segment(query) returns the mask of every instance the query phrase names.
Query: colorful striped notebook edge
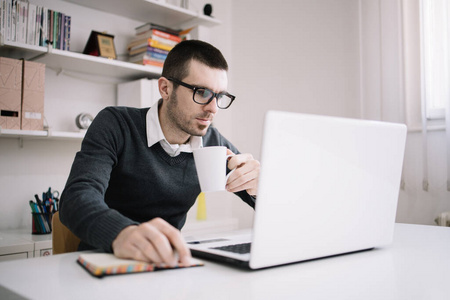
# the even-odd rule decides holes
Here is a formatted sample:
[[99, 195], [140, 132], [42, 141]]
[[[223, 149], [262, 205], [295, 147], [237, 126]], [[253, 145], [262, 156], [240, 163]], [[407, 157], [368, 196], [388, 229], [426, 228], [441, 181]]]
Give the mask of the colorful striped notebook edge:
[[160, 270], [175, 269], [204, 266], [204, 263], [194, 258], [192, 260], [192, 265], [187, 267], [183, 266], [179, 266], [171, 267], [167, 266], [159, 267], [152, 263], [148, 263], [129, 259], [121, 259], [109, 253], [88, 253], [84, 254], [80, 254], [77, 261], [80, 265], [92, 275], [96, 277], [102, 277], [112, 275], [127, 274], [145, 272], [151, 272]]

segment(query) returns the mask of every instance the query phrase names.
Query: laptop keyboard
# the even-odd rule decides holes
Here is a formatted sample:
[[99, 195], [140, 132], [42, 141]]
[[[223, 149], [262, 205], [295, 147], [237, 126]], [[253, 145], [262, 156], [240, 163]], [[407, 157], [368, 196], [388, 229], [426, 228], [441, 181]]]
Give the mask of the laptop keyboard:
[[250, 253], [251, 245], [251, 243], [241, 243], [243, 244], [226, 245], [228, 246], [214, 247], [210, 249], [215, 249], [225, 251], [242, 254]]

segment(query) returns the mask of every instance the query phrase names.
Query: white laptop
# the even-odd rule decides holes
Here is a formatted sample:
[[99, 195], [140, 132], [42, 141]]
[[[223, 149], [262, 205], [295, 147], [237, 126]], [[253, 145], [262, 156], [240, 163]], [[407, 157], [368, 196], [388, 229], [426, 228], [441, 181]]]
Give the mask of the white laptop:
[[406, 136], [406, 126], [401, 124], [273, 111], [269, 111], [265, 118], [261, 154], [261, 165], [253, 228], [247, 233], [233, 232], [214, 235], [190, 237], [188, 244], [193, 256], [230, 263], [252, 269], [258, 269], [370, 249], [388, 244], [392, 241], [401, 176]]

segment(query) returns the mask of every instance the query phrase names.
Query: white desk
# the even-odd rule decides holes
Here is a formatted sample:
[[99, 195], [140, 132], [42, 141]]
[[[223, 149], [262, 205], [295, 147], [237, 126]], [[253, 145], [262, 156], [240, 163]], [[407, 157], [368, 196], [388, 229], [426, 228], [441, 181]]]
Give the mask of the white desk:
[[12, 292], [31, 299], [202, 299], [376, 299], [450, 299], [450, 228], [427, 226], [396, 224], [394, 244], [385, 248], [257, 271], [248, 271], [222, 265], [207, 261], [204, 267], [137, 274], [112, 276], [98, 279], [91, 276], [75, 262], [79, 253], [59, 255], [0, 263], [0, 299], [8, 299]]

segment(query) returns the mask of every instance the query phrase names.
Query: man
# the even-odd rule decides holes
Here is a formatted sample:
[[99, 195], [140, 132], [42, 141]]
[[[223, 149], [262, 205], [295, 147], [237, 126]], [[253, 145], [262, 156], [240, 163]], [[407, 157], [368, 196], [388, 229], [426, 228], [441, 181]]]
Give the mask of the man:
[[62, 222], [81, 239], [80, 250], [95, 248], [114, 253], [117, 257], [174, 265], [179, 262], [183, 265], [188, 265], [191, 257], [190, 252], [179, 231], [185, 223], [187, 213], [200, 191], [192, 150], [201, 147], [219, 145], [226, 146], [230, 153], [237, 153], [228, 160], [228, 169], [237, 168], [228, 179], [226, 188], [230, 192], [234, 192], [244, 201], [254, 207], [260, 164], [249, 154], [242, 154], [214, 128], [210, 126], [218, 110], [228, 108], [235, 98], [226, 91], [228, 83], [227, 76], [228, 64], [218, 49], [204, 42], [192, 40], [180, 43], [170, 52], [165, 62], [162, 75], [158, 82], [162, 99], [152, 107], [143, 109], [120, 107], [108, 107], [101, 111], [94, 120], [83, 141], [81, 151], [77, 153], [65, 189], [61, 196], [60, 217]]

